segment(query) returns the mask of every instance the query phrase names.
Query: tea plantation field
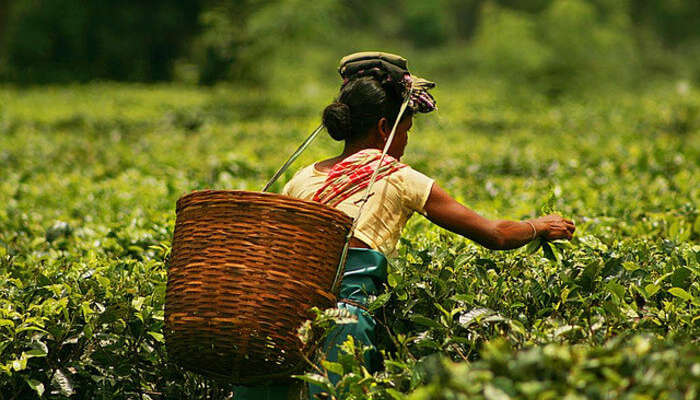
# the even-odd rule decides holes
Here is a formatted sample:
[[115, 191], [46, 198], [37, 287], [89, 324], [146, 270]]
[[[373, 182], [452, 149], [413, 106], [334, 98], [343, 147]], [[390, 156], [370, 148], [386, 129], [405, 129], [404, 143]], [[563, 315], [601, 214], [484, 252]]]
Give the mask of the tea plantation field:
[[[573, 241], [503, 252], [490, 251], [414, 216], [403, 234], [398, 257], [391, 261], [388, 291], [371, 305], [382, 321], [381, 346], [385, 353], [385, 371], [372, 375], [361, 369], [351, 342], [340, 363], [325, 363], [325, 369], [345, 375], [338, 387], [327, 387], [339, 398], [372, 399], [613, 399], [696, 399], [700, 394], [700, 91], [685, 83], [654, 86], [635, 93], [615, 92], [550, 101], [534, 92], [476, 79], [440, 85], [435, 91], [439, 112], [416, 118], [404, 161], [434, 178], [459, 200], [488, 217], [523, 219], [554, 210], [576, 220], [577, 230]], [[257, 190], [315, 126], [336, 88], [310, 85], [272, 91], [224, 86], [205, 88], [103, 84], [0, 89], [0, 399], [62, 398], [103, 399], [230, 398], [231, 388], [187, 373], [167, 361], [162, 333], [166, 265], [178, 197], [192, 190], [208, 188]], [[325, 136], [305, 153], [292, 170], [321, 158], [336, 155], [341, 146]], [[326, 370], [309, 372], [305, 379], [325, 383]], [[291, 170], [273, 187], [276, 191], [293, 175]]]

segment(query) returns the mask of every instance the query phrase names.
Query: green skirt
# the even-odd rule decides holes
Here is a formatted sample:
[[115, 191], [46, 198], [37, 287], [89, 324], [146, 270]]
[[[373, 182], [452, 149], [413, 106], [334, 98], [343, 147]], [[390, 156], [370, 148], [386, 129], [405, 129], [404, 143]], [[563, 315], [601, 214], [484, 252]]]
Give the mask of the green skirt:
[[[358, 317], [357, 323], [338, 325], [332, 328], [324, 342], [324, 348], [327, 361], [338, 361], [339, 347], [346, 339], [349, 334], [359, 344], [372, 347], [364, 354], [365, 366], [371, 373], [377, 371], [381, 365], [380, 355], [375, 346], [376, 338], [376, 323], [373, 317], [363, 309], [367, 304], [369, 296], [380, 294], [387, 279], [387, 258], [381, 253], [373, 249], [351, 248], [349, 250], [339, 296], [338, 308], [346, 309]], [[235, 388], [234, 400], [277, 400], [298, 399], [298, 386], [285, 384], [277, 385], [255, 386], [251, 387], [239, 386]], [[309, 385], [310, 398], [322, 391], [318, 386]], [[333, 373], [329, 373], [329, 378], [335, 385], [341, 377]]]

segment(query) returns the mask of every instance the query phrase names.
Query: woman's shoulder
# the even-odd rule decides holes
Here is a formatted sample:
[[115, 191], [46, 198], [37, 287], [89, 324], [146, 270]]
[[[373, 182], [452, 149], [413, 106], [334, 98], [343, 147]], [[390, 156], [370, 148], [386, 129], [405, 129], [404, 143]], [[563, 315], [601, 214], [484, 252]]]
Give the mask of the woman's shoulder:
[[402, 167], [396, 171], [395, 177], [399, 180], [404, 184], [409, 185], [415, 184], [423, 182], [433, 181], [433, 179], [426, 175], [420, 172], [407, 164], [401, 164]]
[[294, 177], [301, 176], [307, 176], [322, 175], [323, 173], [316, 167], [316, 163], [312, 163], [300, 169], [294, 176]]
[[281, 193], [285, 195], [289, 195], [295, 197], [295, 193], [309, 185], [313, 185], [317, 181], [321, 181], [325, 180], [326, 174], [325, 174], [316, 168], [315, 163], [313, 163], [297, 171], [285, 185]]
[[404, 164], [404, 166], [395, 173], [393, 178], [400, 191], [404, 202], [408, 208], [422, 213], [423, 209], [434, 183], [434, 179], [412, 168], [411, 166]]

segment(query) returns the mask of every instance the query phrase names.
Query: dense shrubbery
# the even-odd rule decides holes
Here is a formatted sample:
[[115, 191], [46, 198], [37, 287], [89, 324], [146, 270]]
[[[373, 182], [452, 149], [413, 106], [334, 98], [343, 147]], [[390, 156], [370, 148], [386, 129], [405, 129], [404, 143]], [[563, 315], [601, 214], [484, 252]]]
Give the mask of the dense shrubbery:
[[639, 50], [635, 42], [633, 26], [623, 7], [612, 8], [604, 16], [591, 4], [583, 0], [554, 1], [535, 17], [527, 13], [494, 7], [487, 7], [475, 39], [474, 51], [480, 67], [504, 76], [542, 86], [545, 91], [552, 94], [577, 90], [596, 88], [601, 84], [606, 85], [631, 83], [638, 79], [641, 68]]
[[201, 1], [189, 0], [176, 2], [159, 0], [146, 2], [54, 0], [12, 0], [0, 5], [0, 79], [26, 83], [66, 82], [99, 79], [134, 81], [168, 80], [172, 78], [172, 66], [197, 30], [197, 17], [201, 8]]
[[356, 0], [323, 0], [310, 3], [297, 0], [242, 0], [231, 2], [192, 0], [176, 2], [159, 1], [143, 3], [107, 1], [0, 0], [0, 80], [29, 83], [100, 79], [148, 81], [176, 79], [207, 84], [223, 80], [260, 84], [288, 78], [289, 67], [282, 72], [270, 68], [270, 64], [281, 63], [315, 74], [347, 53], [372, 48], [422, 56], [442, 52], [464, 71], [492, 71], [513, 81], [533, 83], [551, 95], [612, 83], [620, 85], [636, 84], [653, 76], [677, 76], [700, 81], [700, 29], [700, 3], [693, 0], [672, 1], [654, 0], [627, 2], [599, 0], [443, 0], [427, 2], [420, 0], [387, 0], [369, 3]]
[[[453, 195], [486, 215], [520, 219], [554, 208], [578, 221], [576, 240], [531, 253], [527, 250], [491, 252], [413, 217], [389, 272], [390, 291], [373, 304], [383, 322], [381, 347], [386, 353], [385, 372], [365, 375], [353, 354], [328, 369], [345, 372], [339, 391], [360, 398], [550, 398], [667, 397], [691, 399], [698, 396], [700, 308], [700, 190], [697, 183], [700, 172], [700, 95], [691, 84], [666, 85], [641, 93], [616, 93], [550, 103], [536, 92], [516, 91], [483, 78], [438, 86], [439, 113], [416, 119], [405, 161], [435, 178]], [[20, 399], [42, 394], [46, 398], [171, 398], [226, 397], [231, 388], [203, 380], [168, 363], [162, 338], [165, 266], [177, 197], [195, 188], [257, 189], [318, 121], [318, 113], [336, 88], [295, 86], [295, 97], [281, 89], [273, 94], [222, 87], [199, 90], [173, 87], [93, 85], [72, 87], [0, 91], [0, 313], [0, 399]], [[335, 153], [337, 144], [325, 138], [304, 155], [298, 165]], [[323, 382], [323, 375], [306, 377]]]
[[[302, 2], [298, 0], [150, 2], [0, 1], [0, 79], [31, 83], [96, 79], [147, 80], [177, 79], [208, 84], [224, 79], [247, 83], [244, 87], [123, 86], [106, 84], [26, 89], [0, 88], [0, 313], [0, 400], [34, 398], [228, 398], [232, 387], [202, 379], [168, 362], [162, 336], [164, 289], [176, 198], [192, 189], [215, 188], [256, 190], [318, 121], [319, 110], [329, 102], [336, 88], [318, 84], [337, 77], [332, 67], [340, 55], [370, 47], [402, 53], [419, 74], [438, 80], [439, 113], [416, 119], [406, 161], [436, 179], [457, 198], [486, 215], [519, 219], [555, 210], [578, 221], [577, 237], [570, 243], [551, 243], [510, 252], [490, 252], [415, 217], [407, 228], [389, 272], [389, 290], [371, 305], [380, 318], [385, 370], [372, 376], [360, 367], [361, 350], [350, 341], [341, 360], [303, 378], [323, 385], [338, 397], [395, 399], [528, 398], [696, 398], [700, 389], [700, 209], [700, 121], [699, 2], [649, 0], [630, 2], [596, 0], [462, 1]], [[298, 165], [335, 153], [328, 138], [304, 154]], [[328, 384], [327, 371], [345, 375], [338, 387]], [[656, 77], [680, 79], [658, 86]]]

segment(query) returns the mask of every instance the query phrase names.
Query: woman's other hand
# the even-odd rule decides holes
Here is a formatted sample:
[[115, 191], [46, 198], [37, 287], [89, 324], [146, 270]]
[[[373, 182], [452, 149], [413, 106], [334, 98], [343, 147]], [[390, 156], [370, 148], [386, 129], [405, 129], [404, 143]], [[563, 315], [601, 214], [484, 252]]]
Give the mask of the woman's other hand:
[[575, 225], [573, 221], [556, 214], [552, 214], [531, 220], [537, 231], [537, 235], [547, 240], [552, 240], [563, 239], [570, 240], [572, 237], [575, 230]]

